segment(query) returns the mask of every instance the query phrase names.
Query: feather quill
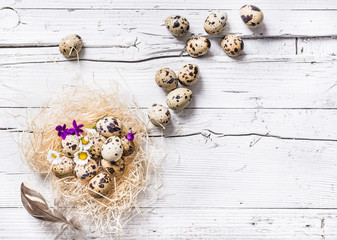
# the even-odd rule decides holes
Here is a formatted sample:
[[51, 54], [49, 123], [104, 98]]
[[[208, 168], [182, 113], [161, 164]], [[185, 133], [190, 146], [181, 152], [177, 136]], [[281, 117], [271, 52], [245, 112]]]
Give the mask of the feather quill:
[[58, 210], [56, 208], [52, 211], [49, 207], [44, 197], [38, 192], [29, 188], [23, 183], [21, 185], [21, 200], [24, 207], [30, 215], [34, 217], [43, 221], [55, 223], [60, 223], [65, 224], [69, 226], [75, 230], [79, 230], [80, 226], [72, 219], [68, 221], [64, 215]]

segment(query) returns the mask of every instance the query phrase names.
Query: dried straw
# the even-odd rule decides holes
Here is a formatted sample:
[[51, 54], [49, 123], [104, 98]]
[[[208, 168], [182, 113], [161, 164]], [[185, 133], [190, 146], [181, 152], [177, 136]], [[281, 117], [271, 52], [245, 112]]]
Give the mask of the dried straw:
[[[146, 125], [142, 122], [140, 113], [137, 108], [133, 108], [121, 102], [116, 92], [112, 93], [108, 93], [99, 89], [90, 89], [83, 87], [78, 88], [67, 88], [62, 90], [57, 99], [39, 112], [29, 123], [28, 129], [30, 133], [25, 135], [25, 141], [21, 144], [23, 151], [24, 158], [31, 167], [39, 173], [45, 175], [47, 179], [51, 181], [53, 192], [55, 193], [58, 204], [65, 208], [72, 216], [77, 216], [79, 220], [85, 222], [89, 219], [94, 223], [95, 229], [102, 233], [119, 233], [125, 223], [136, 213], [140, 212], [138, 197], [140, 193], [144, 193], [148, 186], [150, 177], [155, 170], [156, 166], [152, 159], [151, 154], [147, 153], [150, 142], [146, 129]], [[134, 154], [126, 158], [127, 167], [123, 175], [113, 179], [114, 186], [107, 196], [100, 198], [93, 198], [88, 193], [87, 185], [80, 182], [73, 177], [69, 177], [61, 179], [56, 178], [53, 174], [50, 174], [51, 166], [46, 156], [49, 149], [57, 151], [61, 149], [61, 138], [57, 137], [55, 126], [60, 125], [64, 123], [70, 126], [74, 118], [79, 123], [89, 126], [95, 124], [96, 121], [105, 116], [114, 116], [119, 118], [123, 123], [123, 128], [126, 132], [130, 126], [132, 130], [137, 132], [135, 140], [136, 149]]]

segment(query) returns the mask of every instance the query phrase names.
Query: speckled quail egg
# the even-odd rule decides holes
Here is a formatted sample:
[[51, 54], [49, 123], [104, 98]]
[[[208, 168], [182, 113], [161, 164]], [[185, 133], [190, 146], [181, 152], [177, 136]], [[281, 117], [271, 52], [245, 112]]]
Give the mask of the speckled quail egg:
[[222, 48], [228, 56], [233, 57], [239, 56], [242, 52], [244, 48], [244, 44], [242, 39], [239, 37], [235, 35], [231, 34], [227, 35], [221, 40], [221, 46]]
[[122, 140], [123, 152], [122, 156], [129, 156], [133, 154], [131, 153], [133, 153], [135, 149], [135, 145], [133, 141], [129, 141], [128, 139], [124, 138]]
[[243, 5], [240, 10], [240, 14], [241, 18], [246, 25], [250, 28], [255, 28], [261, 25], [263, 21], [264, 15], [263, 17], [263, 12], [257, 7], [253, 5]]
[[172, 33], [172, 35], [180, 37], [181, 36], [185, 36], [187, 33], [189, 29], [189, 24], [188, 20], [184, 17], [179, 15], [171, 15], [166, 18], [165, 23], [166, 28]]
[[59, 178], [67, 177], [68, 176], [72, 176], [74, 173], [75, 164], [73, 160], [65, 156], [61, 157], [62, 161], [60, 163], [53, 165], [52, 166], [52, 171], [56, 177], [57, 176]]
[[116, 136], [111, 136], [113, 137], [108, 138], [104, 143], [101, 150], [101, 154], [104, 160], [115, 162], [120, 159], [123, 153], [123, 151], [122, 142], [120, 138]]
[[159, 104], [152, 104], [152, 105], [148, 107], [148, 117], [152, 124], [159, 127], [164, 127], [168, 125], [171, 119], [171, 115], [169, 110], [165, 107]]
[[155, 75], [155, 80], [158, 86], [166, 90], [170, 91], [177, 88], [178, 84], [178, 82], [177, 77], [174, 71], [168, 68], [163, 68], [159, 70], [158, 70]]
[[103, 144], [106, 140], [107, 139], [103, 136], [99, 135], [99, 136], [96, 137], [96, 136], [90, 138], [91, 142], [92, 140], [92, 145], [90, 149], [88, 151], [90, 154], [92, 158], [96, 159], [101, 158], [101, 149]]
[[109, 175], [111, 177], [120, 175], [124, 172], [125, 168], [125, 162], [124, 158], [121, 158], [121, 159], [114, 163], [104, 160], [101, 161], [102, 166], [104, 171], [106, 171]]
[[118, 119], [114, 117], [106, 117], [98, 121], [96, 127], [98, 132], [105, 137], [118, 136], [121, 134], [122, 130], [122, 122]]
[[97, 173], [97, 169], [98, 169], [97, 163], [93, 160], [91, 160], [86, 164], [82, 164], [84, 165], [78, 164], [75, 166], [74, 177], [82, 181], [88, 181], [94, 177]]
[[226, 26], [227, 16], [226, 12], [213, 12], [215, 13], [211, 13], [206, 19], [204, 24], [204, 28], [207, 33], [211, 35], [216, 35], [222, 32], [225, 26]]
[[189, 39], [186, 45], [186, 50], [189, 55], [193, 57], [199, 57], [205, 55], [209, 50], [211, 46], [211, 42], [205, 37], [194, 37]]
[[73, 57], [77, 56], [80, 52], [82, 48], [83, 44], [82, 39], [79, 35], [72, 34], [74, 35], [70, 35], [63, 38], [59, 44], [59, 49], [62, 54], [67, 57]]
[[73, 157], [76, 152], [80, 149], [80, 145], [79, 147], [80, 142], [79, 138], [75, 135], [67, 135], [67, 137], [61, 142], [62, 150], [63, 153], [70, 157]]
[[192, 86], [198, 81], [199, 77], [199, 67], [195, 64], [187, 64], [180, 69], [178, 73], [178, 79], [180, 83], [181, 84], [185, 86]]
[[110, 177], [109, 176], [106, 172], [101, 172], [91, 179], [88, 185], [89, 193], [92, 196], [96, 198], [99, 198], [103, 196], [106, 196], [111, 188], [112, 188], [113, 184]]
[[186, 88], [179, 88], [170, 92], [167, 96], [167, 106], [174, 110], [181, 110], [185, 108], [191, 102], [192, 98], [192, 91]]

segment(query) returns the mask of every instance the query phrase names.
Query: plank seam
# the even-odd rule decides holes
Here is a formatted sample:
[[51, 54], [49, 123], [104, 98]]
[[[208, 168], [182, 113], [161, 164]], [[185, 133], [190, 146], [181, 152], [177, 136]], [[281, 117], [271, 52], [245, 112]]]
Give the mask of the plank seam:
[[[180, 55], [162, 56], [153, 57], [137, 60], [107, 60], [85, 59], [80, 59], [80, 61], [85, 62], [109, 63], [139, 63], [161, 59], [174, 58], [179, 58], [181, 57], [186, 58], [190, 57], [186, 54], [178, 54]], [[77, 59], [67, 59], [63, 60], [54, 60], [38, 61], [26, 62], [4, 63], [0, 64], [0, 66], [6, 66], [27, 65], [27, 64], [60, 63], [73, 61], [77, 61]], [[279, 59], [260, 59], [242, 60], [237, 63], [256, 63], [271, 62], [276, 63], [291, 62], [292, 58], [283, 58]], [[336, 59], [332, 57], [333, 58], [325, 60], [303, 61], [298, 61], [297, 59], [293, 59], [295, 64], [296, 63], [307, 63], [309, 64], [318, 63], [335, 62]], [[227, 63], [228, 62], [234, 62], [235, 60], [228, 59]]]
[[[337, 142], [337, 139], [321, 138], [315, 138], [293, 137], [285, 137], [277, 135], [270, 134], [268, 133], [264, 134], [258, 133], [251, 133], [231, 134], [227, 134], [223, 133], [215, 132], [209, 129], [204, 129], [200, 132], [190, 133], [188, 134], [163, 136], [161, 135], [149, 135], [150, 138], [158, 138], [162, 137], [167, 138], [178, 138], [195, 136], [200, 135], [210, 139], [212, 134], [218, 137], [218, 138], [227, 137], [240, 137], [257, 136], [263, 138], [274, 138], [282, 140], [303, 141], [311, 141], [332, 142]], [[32, 133], [31, 131], [15, 130], [15, 128], [0, 128], [0, 131], [3, 131], [13, 133], [21, 133], [23, 132]]]
[[[15, 9], [22, 10], [49, 10], [60, 11], [64, 11], [66, 10], [70, 12], [77, 11], [90, 11], [94, 10], [101, 11], [131, 11], [133, 10], [138, 11], [158, 11], [162, 10], [167, 11], [181, 11], [185, 10], [186, 12], [186, 8], [132, 8], [64, 8], [60, 7], [50, 8], [43, 8], [15, 7]], [[291, 9], [291, 8], [265, 8], [262, 10], [279, 11], [277, 10], [284, 11], [326, 11], [324, 12], [331, 11], [337, 11], [337, 8], [331, 8], [313, 9], [307, 8], [309, 9], [303, 8], [304, 9], [295, 8]], [[188, 8], [189, 11], [210, 11], [210, 9], [208, 8]], [[216, 10], [223, 11], [235, 11], [240, 9], [238, 8], [216, 8]]]
[[[259, 36], [253, 35], [255, 36], [247, 35], [242, 36], [240, 37], [244, 39], [255, 40], [261, 40], [276, 39], [280, 40], [285, 39], [302, 39], [300, 40], [307, 39], [319, 39], [317, 38], [326, 39], [335, 39], [337, 38], [337, 34], [335, 35], [326, 35], [318, 36], [320, 35], [315, 36], [307, 35], [303, 36], [291, 35], [286, 35], [264, 36]], [[18, 48], [42, 48], [53, 47], [58, 48], [58, 44], [52, 43], [30, 44], [32, 43], [10, 44], [12, 45], [2, 43], [1, 45], [0, 43], [0, 49], [5, 48], [3, 49], [9, 48], [7, 49]], [[114, 45], [95, 45], [91, 44], [85, 45], [84, 49], [85, 48], [125, 48], [136, 47], [141, 43], [139, 42], [134, 42], [133, 44], [129, 45], [122, 45], [118, 46]], [[211, 37], [212, 40], [219, 40], [223, 37]], [[164, 35], [157, 35], [163, 37], [167, 37]], [[148, 33], [140, 32], [139, 33], [146, 34]], [[137, 38], [136, 41], [138, 40]]]
[[[270, 138], [274, 138], [284, 140], [305, 141], [312, 141], [333, 142], [337, 142], [337, 139], [319, 138], [314, 138], [294, 137], [284, 137], [277, 135], [273, 135], [268, 133], [264, 134], [258, 133], [252, 133], [232, 134], [227, 134], [223, 133], [215, 132], [209, 129], [203, 129], [203, 131], [194, 133], [180, 135], [164, 136], [163, 137], [167, 138], [190, 137], [191, 136], [201, 135], [207, 138], [211, 138], [212, 134], [217, 136], [218, 138], [227, 137], [243, 137], [254, 136]], [[161, 137], [163, 136], [159, 135], [151, 135], [148, 137], [158, 138], [156, 137]]]
[[[155, 206], [151, 207], [140, 207], [138, 208], [145, 209], [194, 209], [201, 210], [214, 209], [235, 210], [304, 210], [321, 210], [325, 211], [332, 210], [337, 210], [337, 208], [330, 208], [312, 207], [308, 208], [304, 207], [268, 207], [223, 207], [219, 206], [215, 207], [205, 207], [191, 206], [187, 206], [175, 207], [177, 206], [171, 207], [172, 206], [166, 207]], [[24, 209], [23, 207], [19, 206], [0, 206], [0, 209]]]

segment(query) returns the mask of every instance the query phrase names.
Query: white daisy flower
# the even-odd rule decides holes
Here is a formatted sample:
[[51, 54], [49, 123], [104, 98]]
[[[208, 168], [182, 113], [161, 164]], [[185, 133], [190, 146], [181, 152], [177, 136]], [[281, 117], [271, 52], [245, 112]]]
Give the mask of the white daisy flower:
[[62, 158], [60, 157], [60, 153], [56, 151], [52, 150], [49, 150], [47, 156], [47, 160], [53, 164], [54, 165], [56, 165], [62, 162]]
[[79, 165], [83, 165], [87, 164], [91, 157], [88, 151], [85, 150], [81, 150], [77, 152], [74, 155], [74, 162]]
[[87, 136], [91, 137], [95, 137], [95, 138], [99, 137], [99, 133], [94, 129], [86, 129], [87, 131]]
[[85, 136], [80, 136], [79, 139], [80, 139], [80, 143], [79, 145], [80, 149], [87, 150], [89, 150], [93, 144], [91, 140], [89, 140], [89, 137]]

